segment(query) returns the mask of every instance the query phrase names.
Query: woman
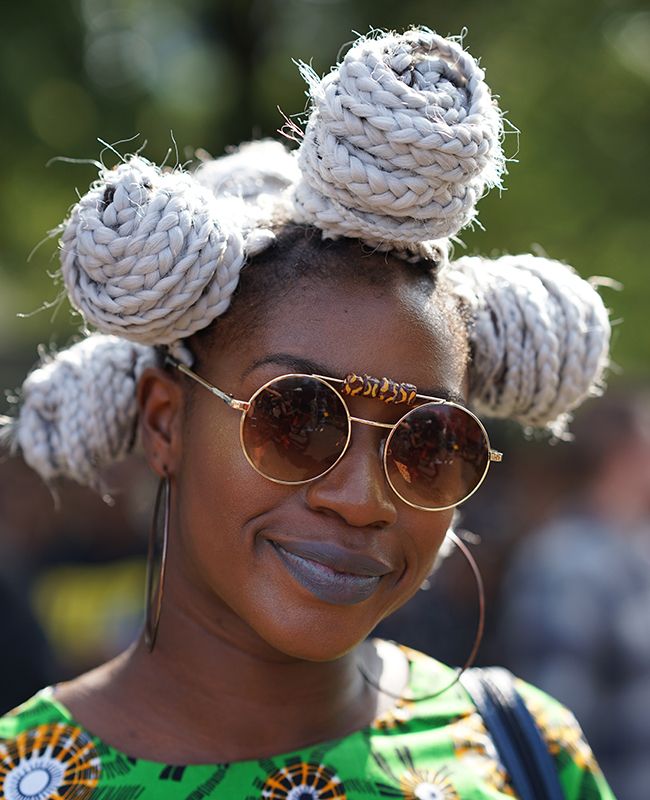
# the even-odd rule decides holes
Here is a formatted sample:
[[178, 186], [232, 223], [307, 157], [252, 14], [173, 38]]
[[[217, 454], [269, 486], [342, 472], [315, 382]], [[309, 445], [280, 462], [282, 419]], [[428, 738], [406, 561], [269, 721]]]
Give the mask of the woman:
[[[377, 622], [407, 601], [428, 576], [459, 504], [478, 488], [491, 461], [501, 459], [465, 402], [487, 412], [560, 431], [567, 413], [599, 384], [609, 343], [607, 314], [594, 290], [563, 264], [529, 256], [448, 261], [448, 238], [474, 218], [476, 201], [504, 170], [501, 117], [476, 63], [459, 45], [423, 29], [360, 40], [323, 82], [308, 74], [314, 107], [296, 159], [276, 143], [257, 143], [201, 167], [195, 175], [164, 173], [137, 156], [100, 173], [100, 179], [74, 208], [61, 237], [63, 276], [73, 304], [99, 333], [89, 336], [33, 373], [25, 383], [20, 417], [6, 422], [4, 438], [50, 482], [64, 474], [102, 490], [101, 468], [130, 450], [137, 418], [144, 454], [161, 481], [153, 525], [163, 542], [160, 565], [151, 575], [144, 637], [113, 662], [38, 695], [1, 722], [3, 797], [22, 798], [461, 798], [513, 796], [513, 789], [475, 707], [450, 668], [393, 644], [365, 640]], [[610, 798], [610, 792], [569, 712], [531, 687], [519, 687], [545, 732], [566, 797]]]

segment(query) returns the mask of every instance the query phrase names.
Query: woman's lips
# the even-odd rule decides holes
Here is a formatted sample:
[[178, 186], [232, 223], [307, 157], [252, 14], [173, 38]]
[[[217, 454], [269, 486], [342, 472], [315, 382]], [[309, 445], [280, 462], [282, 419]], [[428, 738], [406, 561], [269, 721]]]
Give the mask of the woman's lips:
[[391, 572], [391, 567], [366, 554], [352, 552], [331, 542], [285, 541], [270, 540], [276, 552], [293, 578], [320, 600], [337, 605], [352, 605], [368, 599], [378, 587], [381, 577]]

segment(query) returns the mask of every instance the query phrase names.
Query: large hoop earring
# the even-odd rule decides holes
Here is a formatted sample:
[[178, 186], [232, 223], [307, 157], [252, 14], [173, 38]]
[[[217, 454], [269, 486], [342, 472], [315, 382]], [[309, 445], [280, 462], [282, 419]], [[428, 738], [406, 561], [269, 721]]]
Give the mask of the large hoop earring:
[[[145, 587], [145, 619], [144, 634], [145, 642], [149, 652], [153, 652], [159, 626], [163, 595], [169, 534], [171, 492], [169, 475], [165, 474], [160, 481], [157, 492], [149, 535]], [[160, 519], [162, 509], [162, 526]]]
[[439, 696], [457, 684], [464, 672], [472, 666], [476, 658], [484, 634], [485, 624], [485, 611], [486, 607], [485, 598], [484, 583], [477, 563], [467, 545], [453, 530], [449, 529], [446, 534], [463, 555], [470, 566], [476, 584], [478, 600], [478, 620], [474, 640], [470, 653], [462, 667], [458, 668], [454, 679], [441, 689], [429, 695], [418, 697], [405, 698], [384, 688], [368, 674], [361, 664], [357, 665], [364, 680], [375, 689], [393, 699], [402, 701], [409, 699], [416, 701], [430, 700]]

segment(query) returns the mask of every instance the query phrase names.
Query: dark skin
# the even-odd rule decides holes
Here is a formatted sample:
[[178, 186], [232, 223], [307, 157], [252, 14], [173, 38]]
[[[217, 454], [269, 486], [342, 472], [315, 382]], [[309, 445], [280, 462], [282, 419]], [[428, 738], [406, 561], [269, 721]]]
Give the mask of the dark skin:
[[[258, 475], [246, 461], [239, 444], [239, 414], [181, 375], [151, 368], [142, 378], [138, 391], [143, 445], [149, 463], [159, 476], [167, 472], [171, 479], [172, 503], [169, 552], [162, 613], [156, 646], [150, 654], [141, 640], [114, 661], [57, 689], [57, 696], [92, 733], [134, 757], [179, 764], [237, 761], [281, 753], [360, 730], [395, 701], [362, 678], [359, 664], [392, 694], [399, 694], [408, 679], [406, 660], [397, 647], [363, 642], [375, 624], [413, 595], [428, 575], [452, 518], [452, 511], [427, 512], [408, 507], [389, 489], [379, 455], [384, 430], [353, 423], [351, 447], [333, 471], [300, 487], [275, 484]], [[380, 287], [349, 281], [327, 285], [301, 278], [291, 295], [272, 304], [262, 324], [248, 333], [243, 319], [240, 333], [219, 353], [216, 344], [201, 362], [201, 376], [238, 398], [248, 399], [258, 387], [275, 376], [294, 371], [287, 362], [252, 365], [277, 353], [318, 362], [329, 376], [342, 377], [352, 370], [414, 383], [422, 389], [462, 395], [466, 368], [464, 356], [435, 301], [429, 303], [409, 278], [407, 265], [397, 264], [392, 286]], [[390, 567], [371, 597], [349, 606], [320, 601], [292, 577], [271, 543], [302, 539], [327, 537], [353, 551], [367, 553]], [[377, 401], [353, 398], [348, 407], [354, 416], [393, 423], [404, 412]]]

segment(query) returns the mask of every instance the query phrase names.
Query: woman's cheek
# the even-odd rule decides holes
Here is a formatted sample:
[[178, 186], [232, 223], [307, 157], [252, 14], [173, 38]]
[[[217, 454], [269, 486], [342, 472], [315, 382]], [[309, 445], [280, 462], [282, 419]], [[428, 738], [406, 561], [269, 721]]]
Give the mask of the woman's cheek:
[[403, 543], [406, 568], [399, 594], [384, 616], [394, 612], [411, 598], [419, 589], [430, 574], [441, 547], [454, 516], [454, 510], [429, 512], [413, 509], [408, 509], [409, 518], [406, 523], [406, 533]]

